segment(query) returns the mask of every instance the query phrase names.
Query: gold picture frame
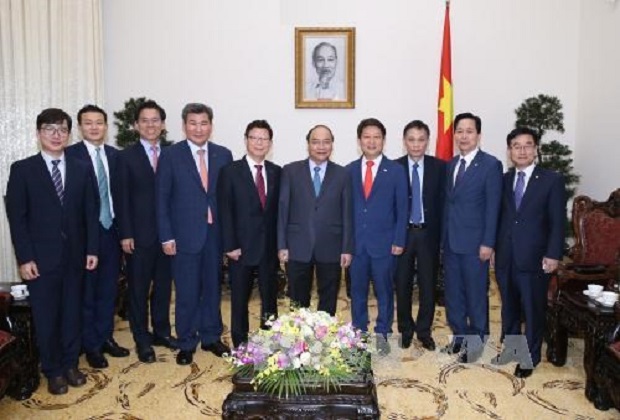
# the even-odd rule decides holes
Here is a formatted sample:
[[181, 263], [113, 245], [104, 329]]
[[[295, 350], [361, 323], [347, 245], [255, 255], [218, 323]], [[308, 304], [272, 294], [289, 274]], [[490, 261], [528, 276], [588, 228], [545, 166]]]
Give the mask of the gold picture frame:
[[315, 28], [301, 27], [295, 29], [295, 108], [355, 108], [355, 28], [350, 27], [330, 28]]

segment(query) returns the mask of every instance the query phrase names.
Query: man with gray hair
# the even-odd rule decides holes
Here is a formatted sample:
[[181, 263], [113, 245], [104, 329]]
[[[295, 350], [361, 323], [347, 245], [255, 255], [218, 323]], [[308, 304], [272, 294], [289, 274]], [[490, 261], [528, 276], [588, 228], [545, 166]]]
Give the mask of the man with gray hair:
[[203, 350], [211, 352], [220, 357], [230, 349], [220, 340], [223, 329], [220, 307], [221, 293], [221, 248], [216, 197], [216, 186], [220, 169], [233, 160], [230, 150], [209, 141], [212, 132], [213, 110], [201, 103], [189, 103], [182, 110], [183, 130], [187, 139], [170, 146], [159, 160], [157, 174], [157, 212], [159, 236], [164, 253], [172, 257], [172, 270], [176, 288], [176, 300], [175, 313], [179, 352], [176, 359], [178, 365], [187, 365], [193, 361], [193, 354], [199, 341]]

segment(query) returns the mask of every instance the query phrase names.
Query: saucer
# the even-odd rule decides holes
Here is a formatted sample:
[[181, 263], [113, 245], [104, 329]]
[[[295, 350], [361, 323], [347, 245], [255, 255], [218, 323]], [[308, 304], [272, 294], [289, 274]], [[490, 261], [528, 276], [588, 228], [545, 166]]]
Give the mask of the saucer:
[[16, 296], [12, 295], [15, 301], [20, 301], [24, 300], [28, 298], [28, 295], [18, 296]]
[[617, 301], [611, 302], [613, 303], [608, 303], [604, 301], [601, 297], [597, 298], [596, 297], [596, 302], [597, 302], [603, 306], [606, 307], [613, 307]]

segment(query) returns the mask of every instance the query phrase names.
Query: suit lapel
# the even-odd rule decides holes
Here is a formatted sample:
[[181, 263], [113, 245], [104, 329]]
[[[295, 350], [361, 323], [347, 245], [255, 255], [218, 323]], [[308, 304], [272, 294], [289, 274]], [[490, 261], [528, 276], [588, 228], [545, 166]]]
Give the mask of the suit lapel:
[[302, 185], [307, 195], [316, 199], [316, 196], [314, 190], [313, 180], [311, 177], [310, 172], [309, 159], [305, 159], [299, 169], [301, 172], [300, 176], [302, 180], [301, 186]]
[[370, 193], [367, 200], [370, 201], [375, 193], [375, 191], [382, 188], [381, 185], [386, 177], [386, 173], [388, 172], [385, 162], [387, 158], [384, 155], [381, 160], [381, 163], [377, 169], [377, 172], [373, 181]]
[[333, 167], [333, 163], [329, 161], [328, 161], [326, 166], [326, 170], [324, 178], [321, 185], [320, 193], [317, 199], [321, 199], [324, 195], [324, 192], [328, 189], [330, 184], [333, 183], [334, 178]]
[[[47, 167], [47, 165], [41, 154], [39, 154], [39, 158], [36, 166], [40, 176], [43, 181], [43, 185], [45, 190], [50, 194], [52, 199], [54, 203], [61, 205], [61, 203], [52, 180], [51, 175]], [[65, 164], [66, 170], [68, 161], [65, 153]], [[67, 175], [68, 171], [65, 171], [65, 183], [66, 183]], [[65, 186], [65, 192], [66, 190], [66, 185]]]
[[352, 179], [353, 180], [352, 185], [360, 199], [365, 201], [367, 199], [364, 197], [363, 186], [363, 182], [361, 172], [361, 164], [362, 160], [361, 158], [353, 162], [352, 166], [353, 170]]
[[448, 180], [447, 179], [448, 191], [448, 195], [453, 195], [455, 189], [454, 187], [454, 183], [455, 171], [458, 160], [459, 162], [459, 158], [458, 156], [454, 158], [453, 158], [448, 165], [448, 170], [447, 174]]
[[515, 172], [514, 168], [509, 171], [508, 176], [504, 178], [504, 197], [508, 202], [508, 206], [510, 210], [514, 213], [518, 212], [517, 211], [514, 196], [514, 190], [513, 186], [514, 184]]
[[[527, 184], [520, 206], [519, 211], [522, 211], [529, 203], [535, 195], [537, 191], [540, 184], [540, 179], [541, 173], [538, 167], [539, 166], [535, 166], [530, 179]], [[514, 180], [514, 173], [513, 178]]]
[[[241, 176], [248, 192], [254, 202], [260, 207], [260, 199], [258, 195], [258, 191], [256, 187], [256, 183], [251, 170], [247, 162], [245, 157], [238, 161], [238, 164], [241, 165]], [[269, 173], [265, 164], [265, 169], [268, 178], [267, 181], [268, 188], [272, 188], [272, 180], [270, 183], [269, 177]], [[269, 191], [267, 191], [267, 199], [269, 200], [270, 196]]]
[[[149, 174], [147, 175], [149, 178], [155, 176], [155, 172], [153, 170], [150, 159], [141, 143], [137, 143], [134, 147], [133, 153], [135, 153], [136, 163], [139, 167], [139, 173]], [[161, 148], [160, 153], [161, 155]]]
[[[270, 206], [272, 202], [276, 202], [279, 198], [274, 196], [275, 182], [275, 172], [273, 167], [270, 162], [264, 161], [267, 178], [267, 197], [265, 208], [266, 209]], [[257, 198], [258, 196], [258, 192], [255, 187], [256, 193]]]
[[[200, 188], [204, 191], [198, 170], [196, 165], [196, 161], [192, 155], [192, 151], [189, 145], [189, 140], [185, 140], [186, 144], [185, 145], [185, 150], [182, 154], [182, 158], [185, 162], [184, 166], [185, 166], [190, 173], [190, 175], [198, 184]], [[209, 157], [209, 166], [211, 162], [211, 157], [209, 152]]]

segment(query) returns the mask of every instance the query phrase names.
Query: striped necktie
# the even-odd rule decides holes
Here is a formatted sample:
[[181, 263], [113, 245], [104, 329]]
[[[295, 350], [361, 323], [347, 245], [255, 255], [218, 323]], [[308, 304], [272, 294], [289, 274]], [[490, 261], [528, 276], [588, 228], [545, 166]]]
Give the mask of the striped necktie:
[[64, 198], [64, 190], [61, 173], [58, 166], [61, 160], [52, 160], [52, 179], [55, 189], [60, 200], [61, 204], [63, 204]]

